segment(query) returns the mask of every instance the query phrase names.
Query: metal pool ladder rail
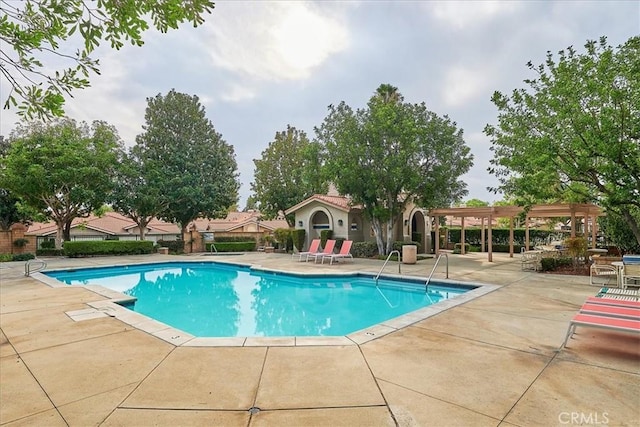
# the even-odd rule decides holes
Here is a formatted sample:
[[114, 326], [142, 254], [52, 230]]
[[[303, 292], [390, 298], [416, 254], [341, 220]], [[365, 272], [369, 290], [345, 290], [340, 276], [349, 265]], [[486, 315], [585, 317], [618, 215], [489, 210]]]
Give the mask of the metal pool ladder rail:
[[[34, 272], [40, 271], [47, 267], [47, 265], [45, 261], [38, 259], [30, 259], [32, 260], [28, 260], [25, 264], [25, 276], [30, 276], [31, 273]], [[32, 264], [38, 264], [33, 270], [32, 268]]]
[[401, 274], [401, 258], [400, 251], [398, 250], [394, 250], [389, 253], [382, 267], [378, 273], [375, 278], [375, 283], [377, 287], [378, 283], [378, 280], [382, 272], [389, 261], [391, 257], [394, 253], [397, 253], [398, 257], [398, 274]]
[[425, 284], [425, 291], [428, 291], [428, 286], [433, 275], [441, 258], [444, 256], [446, 260], [446, 277], [448, 280], [449, 276], [449, 272], [448, 255], [445, 253], [441, 253], [438, 257], [435, 262], [432, 270]]

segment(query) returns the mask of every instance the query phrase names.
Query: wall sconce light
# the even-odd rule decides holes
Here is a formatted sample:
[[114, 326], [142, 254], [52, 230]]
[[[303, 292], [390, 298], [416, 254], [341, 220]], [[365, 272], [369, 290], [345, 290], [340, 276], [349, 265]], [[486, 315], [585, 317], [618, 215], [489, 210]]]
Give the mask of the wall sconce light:
[[298, 226], [301, 227], [303, 226], [303, 221], [299, 220], [301, 221], [298, 221]]
[[341, 226], [343, 226], [343, 220], [341, 219], [338, 220], [338, 225]]
[[408, 226], [408, 219], [405, 219], [404, 222], [404, 226]]

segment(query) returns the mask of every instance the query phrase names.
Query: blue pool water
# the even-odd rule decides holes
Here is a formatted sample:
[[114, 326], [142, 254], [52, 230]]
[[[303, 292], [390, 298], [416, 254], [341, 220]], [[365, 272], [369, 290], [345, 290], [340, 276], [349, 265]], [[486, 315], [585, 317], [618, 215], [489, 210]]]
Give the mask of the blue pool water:
[[423, 284], [394, 281], [381, 279], [377, 288], [373, 279], [367, 276], [317, 276], [309, 277], [253, 270], [247, 267], [212, 263], [164, 263], [121, 267], [113, 267], [47, 272], [45, 274], [69, 285], [100, 285], [137, 298], [131, 309], [196, 336], [207, 337], [262, 336], [268, 337], [287, 336], [342, 336], [463, 293], [471, 288], [430, 286], [426, 293]]

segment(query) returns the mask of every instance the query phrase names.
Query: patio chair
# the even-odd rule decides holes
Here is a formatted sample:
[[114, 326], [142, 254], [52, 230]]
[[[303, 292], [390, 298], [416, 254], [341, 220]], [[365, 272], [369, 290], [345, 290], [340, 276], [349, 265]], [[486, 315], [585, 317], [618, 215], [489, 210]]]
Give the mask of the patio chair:
[[621, 284], [624, 290], [630, 286], [636, 287], [640, 287], [640, 256], [637, 261], [631, 258], [626, 258], [626, 255], [623, 259], [623, 264]]
[[330, 265], [333, 264], [334, 260], [349, 258], [353, 261], [353, 257], [350, 252], [353, 241], [349, 240], [345, 240], [342, 245], [339, 253], [335, 254], [322, 255], [322, 265], [325, 259], [330, 259]]
[[571, 321], [564, 341], [560, 348], [564, 348], [566, 345], [568, 340], [575, 333], [575, 329], [579, 326], [586, 327], [599, 328], [619, 332], [640, 333], [640, 319], [631, 319], [585, 314], [580, 313], [575, 315]]
[[542, 251], [537, 250], [531, 251], [524, 251], [524, 249], [521, 253], [521, 267], [523, 271], [531, 270], [538, 271], [541, 267]]
[[311, 253], [307, 254], [306, 260], [307, 262], [310, 258], [314, 258], [314, 263], [317, 263], [317, 260], [323, 256], [333, 254], [333, 253], [335, 246], [336, 241], [334, 240], [327, 240], [324, 248], [323, 251], [312, 254]]
[[[595, 262], [590, 266], [590, 285], [599, 286], [605, 285], [609, 285], [612, 280], [615, 280], [616, 285], [618, 282], [618, 268], [610, 264], [599, 263]], [[596, 283], [596, 279], [602, 279], [602, 283]]]
[[311, 254], [315, 254], [319, 252], [320, 247], [321, 239], [313, 239], [307, 251], [302, 251], [296, 254], [296, 253], [292, 254], [292, 258], [296, 257], [294, 256], [299, 256], [298, 262], [302, 261], [303, 256], [306, 257]]

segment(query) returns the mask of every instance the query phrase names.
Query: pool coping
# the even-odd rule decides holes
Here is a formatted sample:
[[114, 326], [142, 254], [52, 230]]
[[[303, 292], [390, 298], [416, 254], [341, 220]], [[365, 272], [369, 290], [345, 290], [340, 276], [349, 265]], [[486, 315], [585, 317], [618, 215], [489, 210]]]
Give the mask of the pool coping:
[[[113, 317], [133, 328], [143, 331], [173, 345], [183, 347], [253, 347], [276, 346], [347, 346], [364, 344], [405, 328], [494, 291], [501, 286], [484, 283], [456, 281], [445, 279], [438, 279], [437, 283], [454, 286], [462, 285], [475, 288], [457, 296], [388, 320], [343, 336], [316, 337], [310, 336], [275, 337], [197, 337], [181, 330], [126, 308], [122, 304], [134, 302], [136, 298], [99, 285], [69, 285], [52, 278], [41, 272], [36, 272], [30, 276], [48, 286], [56, 288], [70, 286], [84, 288], [107, 299], [85, 303], [92, 308], [64, 312], [74, 321], [82, 321], [102, 317]], [[241, 263], [228, 261], [204, 261], [200, 259], [193, 260], [128, 263], [120, 265], [149, 265], [173, 263], [224, 264], [248, 268], [252, 270], [296, 276], [355, 276], [374, 277], [371, 273], [358, 271], [322, 274], [318, 273], [296, 272], [267, 268], [257, 264]], [[396, 274], [384, 274], [379, 277], [395, 280], [401, 279], [416, 282], [426, 282], [427, 277]], [[69, 269], [68, 268], [47, 270], [52, 272]], [[96, 266], [77, 269], [92, 269]], [[108, 268], [113, 266], [102, 266]]]

